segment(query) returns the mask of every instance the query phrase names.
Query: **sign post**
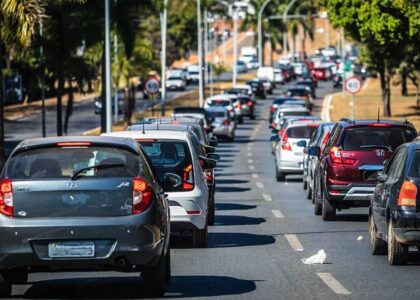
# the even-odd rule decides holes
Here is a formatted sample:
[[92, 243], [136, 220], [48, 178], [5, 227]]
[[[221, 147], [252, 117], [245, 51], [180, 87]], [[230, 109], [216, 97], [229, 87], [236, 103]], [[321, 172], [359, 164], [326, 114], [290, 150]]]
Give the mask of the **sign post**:
[[344, 86], [346, 91], [352, 95], [352, 118], [354, 121], [355, 117], [355, 94], [357, 94], [360, 90], [362, 86], [362, 82], [361, 79], [355, 76], [354, 76], [347, 78], [344, 82]]
[[160, 81], [155, 78], [151, 77], [153, 78], [148, 79], [145, 84], [145, 89], [147, 93], [152, 101], [152, 116], [154, 116], [154, 103], [156, 96], [159, 92], [160, 88]]

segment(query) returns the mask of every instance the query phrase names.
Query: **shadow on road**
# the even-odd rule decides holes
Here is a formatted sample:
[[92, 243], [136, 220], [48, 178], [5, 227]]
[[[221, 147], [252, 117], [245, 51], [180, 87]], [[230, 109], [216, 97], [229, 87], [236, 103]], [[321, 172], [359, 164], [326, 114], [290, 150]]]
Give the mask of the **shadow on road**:
[[216, 210], [247, 210], [254, 209], [258, 206], [254, 205], [249, 205], [230, 203], [216, 203], [215, 206]]
[[218, 179], [217, 182], [217, 184], [239, 184], [248, 183], [249, 181], [250, 180], [246, 180], [230, 179]]
[[368, 214], [343, 214], [337, 213], [336, 217], [336, 221], [353, 222], [368, 222]]
[[215, 224], [219, 226], [223, 226], [242, 225], [257, 225], [265, 222], [267, 221], [263, 218], [256, 218], [252, 217], [240, 216], [223, 215], [221, 216], [216, 216], [216, 219]]
[[[23, 295], [16, 295], [16, 297], [43, 299], [135, 299], [150, 298], [151, 296], [145, 283], [140, 276], [134, 276], [86, 278], [76, 278], [49, 280], [42, 281], [34, 283]], [[180, 298], [203, 297], [244, 294], [255, 290], [256, 286], [254, 281], [225, 276], [173, 276], [167, 291], [165, 298]]]
[[233, 187], [220, 187], [216, 186], [216, 192], [244, 192], [249, 191], [252, 189], [250, 188]]

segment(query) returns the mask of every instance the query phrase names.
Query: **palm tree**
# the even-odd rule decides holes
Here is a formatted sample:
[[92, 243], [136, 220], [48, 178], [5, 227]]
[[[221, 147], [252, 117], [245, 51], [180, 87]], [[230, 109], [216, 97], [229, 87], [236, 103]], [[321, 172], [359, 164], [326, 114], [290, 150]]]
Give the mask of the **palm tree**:
[[5, 159], [4, 120], [4, 104], [2, 92], [3, 92], [3, 63], [4, 57], [10, 49], [14, 49], [16, 51], [21, 51], [29, 47], [31, 43], [33, 35], [34, 35], [35, 27], [43, 16], [43, 6], [42, 1], [32, 0], [9, 0], [0, 2], [0, 166], [3, 166]]

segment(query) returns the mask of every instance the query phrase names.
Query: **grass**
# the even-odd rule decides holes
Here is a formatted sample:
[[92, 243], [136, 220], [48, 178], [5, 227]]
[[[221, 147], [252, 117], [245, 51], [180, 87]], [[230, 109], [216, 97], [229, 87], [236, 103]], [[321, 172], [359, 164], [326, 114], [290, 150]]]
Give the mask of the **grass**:
[[[192, 91], [184, 94], [172, 100], [166, 104], [165, 116], [171, 116], [174, 108], [178, 106], [199, 106], [199, 99], [198, 88]], [[156, 105], [153, 111], [151, 108], [146, 111], [135, 114], [134, 119], [136, 120], [140, 120], [144, 118], [155, 116], [160, 116], [160, 105]], [[213, 94], [215, 95], [221, 93], [225, 89], [230, 88], [233, 84], [230, 82], [216, 82], [213, 87]], [[251, 73], [240, 74], [238, 77], [237, 83], [240, 84], [245, 82], [255, 77], [255, 73], [251, 72]], [[116, 122], [112, 127], [112, 131], [121, 131], [125, 130], [124, 121]], [[100, 135], [100, 127], [87, 131], [82, 134], [84, 135]], [[210, 87], [206, 87], [206, 97], [210, 97]]]
[[[380, 85], [379, 79], [372, 78], [366, 88], [361, 90], [355, 97], [355, 115], [356, 119], [377, 119], [378, 107], [380, 110], [380, 118], [384, 120], [395, 120], [400, 121], [406, 117], [415, 126], [417, 130], [420, 130], [420, 106], [416, 106], [416, 101], [415, 88], [409, 81], [408, 88], [408, 96], [405, 97], [401, 96], [401, 86], [392, 86], [391, 91], [391, 107], [392, 117], [387, 118], [383, 117], [383, 108]], [[338, 93], [333, 96], [331, 104], [330, 111], [331, 120], [336, 121], [344, 117], [351, 117], [352, 113], [351, 100], [351, 96], [349, 95], [342, 96], [342, 93]]]

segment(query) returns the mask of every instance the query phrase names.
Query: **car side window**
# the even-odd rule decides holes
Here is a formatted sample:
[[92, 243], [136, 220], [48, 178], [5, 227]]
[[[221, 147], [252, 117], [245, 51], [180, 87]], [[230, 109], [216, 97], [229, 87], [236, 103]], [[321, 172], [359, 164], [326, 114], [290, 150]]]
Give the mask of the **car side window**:
[[331, 132], [331, 134], [330, 138], [327, 143], [325, 147], [325, 149], [329, 148], [330, 147], [335, 143], [337, 136], [340, 131], [340, 127], [337, 123], [337, 125], [335, 125]]
[[406, 154], [407, 152], [405, 148], [403, 148], [396, 154], [389, 168], [388, 173], [389, 179], [394, 180], [398, 180], [400, 177], [402, 173], [405, 163]]

